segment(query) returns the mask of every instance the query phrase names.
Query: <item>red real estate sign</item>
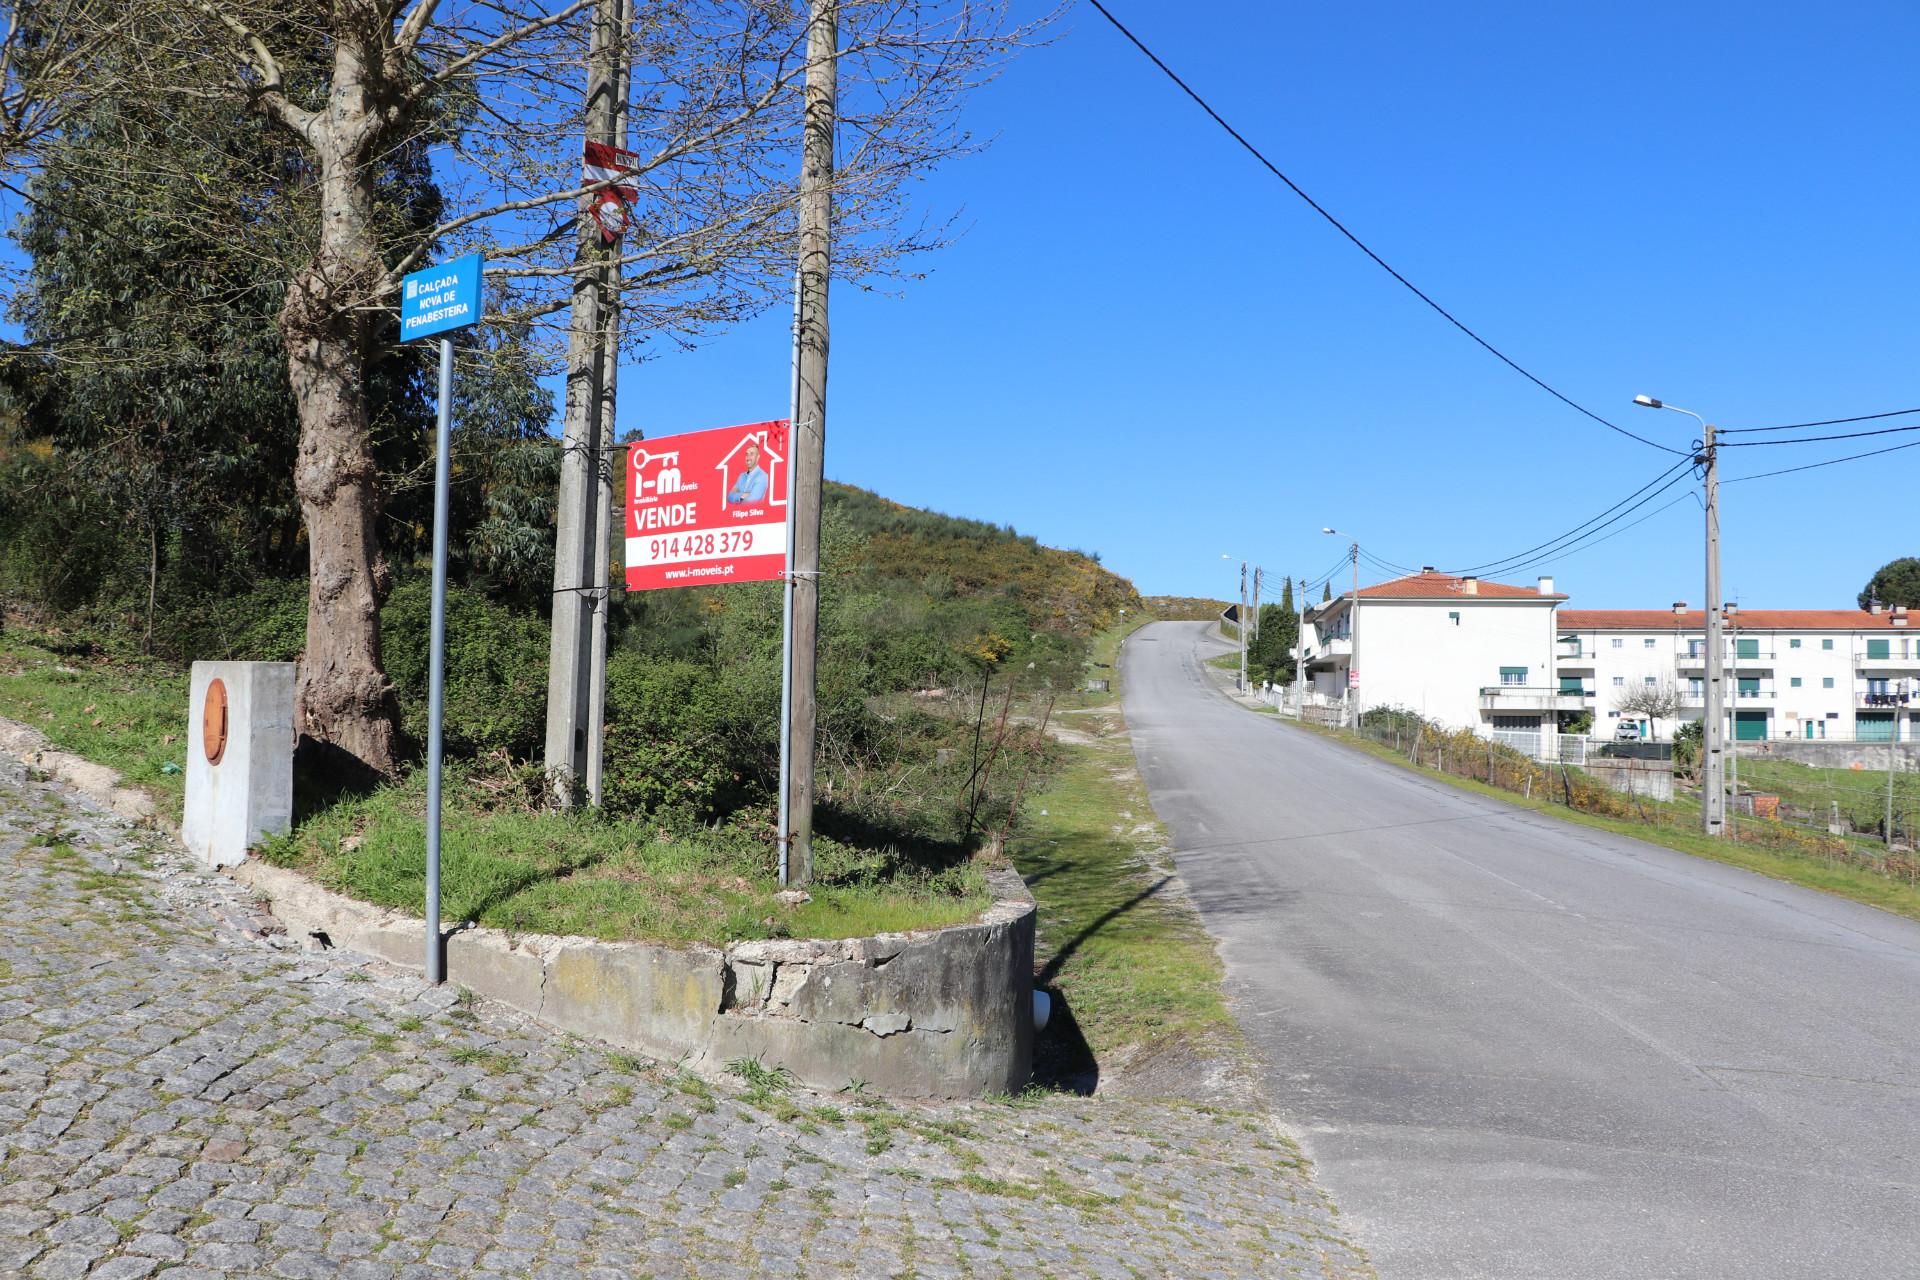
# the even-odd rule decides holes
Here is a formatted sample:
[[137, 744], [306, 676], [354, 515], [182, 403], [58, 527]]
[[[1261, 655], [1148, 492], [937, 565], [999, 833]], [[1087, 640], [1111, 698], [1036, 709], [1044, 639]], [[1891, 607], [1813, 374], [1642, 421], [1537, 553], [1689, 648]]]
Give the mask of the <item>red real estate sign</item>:
[[787, 420], [774, 421], [659, 438], [631, 445], [628, 456], [625, 566], [629, 591], [780, 579], [786, 573]]

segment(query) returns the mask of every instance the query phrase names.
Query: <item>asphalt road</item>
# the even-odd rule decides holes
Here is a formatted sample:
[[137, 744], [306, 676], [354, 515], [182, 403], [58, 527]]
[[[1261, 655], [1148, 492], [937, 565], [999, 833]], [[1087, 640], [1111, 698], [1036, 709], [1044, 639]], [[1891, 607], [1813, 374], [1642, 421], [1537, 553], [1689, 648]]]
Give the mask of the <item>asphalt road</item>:
[[1593, 1277], [1920, 1277], [1920, 925], [1805, 889], [1471, 796], [1233, 704], [1201, 670], [1207, 623], [1156, 623], [1133, 636], [1123, 654], [1125, 712], [1156, 810], [1172, 833], [1182, 874], [1222, 948], [1237, 1014], [1264, 1060], [1275, 1104], [1303, 1131], [1327, 1187], [1387, 1280], [1495, 1277], [1559, 1280]]

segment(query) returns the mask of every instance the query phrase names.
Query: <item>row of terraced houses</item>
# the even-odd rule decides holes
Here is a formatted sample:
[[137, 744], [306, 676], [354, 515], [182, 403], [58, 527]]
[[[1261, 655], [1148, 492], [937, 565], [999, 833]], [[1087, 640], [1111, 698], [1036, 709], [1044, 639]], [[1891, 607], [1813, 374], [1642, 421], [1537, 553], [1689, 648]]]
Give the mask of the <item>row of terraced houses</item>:
[[[1669, 737], [1684, 720], [1702, 718], [1705, 700], [1705, 617], [1700, 609], [1573, 610], [1545, 576], [1532, 588], [1425, 570], [1311, 607], [1302, 621], [1300, 649], [1311, 702], [1347, 710], [1396, 706], [1453, 727], [1551, 732], [1591, 711], [1592, 733], [1613, 737], [1624, 722], [1645, 736]], [[1920, 628], [1911, 628], [1906, 608], [1863, 610], [1729, 610], [1725, 629], [1728, 730], [1740, 740], [1920, 741]], [[1669, 713], [1649, 715], [1628, 695], [1638, 689], [1668, 694]]]

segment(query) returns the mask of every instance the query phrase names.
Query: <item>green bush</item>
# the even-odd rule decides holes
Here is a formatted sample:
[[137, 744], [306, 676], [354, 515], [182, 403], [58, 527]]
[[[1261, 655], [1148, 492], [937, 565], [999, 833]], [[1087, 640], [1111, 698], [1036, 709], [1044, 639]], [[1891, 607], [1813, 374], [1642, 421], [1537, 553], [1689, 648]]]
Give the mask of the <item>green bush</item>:
[[[544, 620], [515, 613], [475, 591], [449, 586], [447, 597], [444, 738], [449, 755], [476, 756], [499, 752], [523, 759], [537, 752], [543, 743], [550, 632]], [[399, 698], [403, 731], [417, 743], [424, 743], [426, 732], [432, 583], [422, 576], [397, 585], [381, 612], [382, 656]]]
[[209, 601], [197, 611], [170, 614], [166, 648], [187, 660], [296, 661], [304, 647], [309, 590], [305, 579], [267, 579], [239, 595]]
[[705, 820], [729, 812], [766, 788], [777, 761], [778, 703], [777, 660], [739, 666], [719, 674], [706, 665], [674, 660], [654, 660], [622, 650], [610, 656], [607, 680], [607, 726], [603, 804], [614, 815], [683, 811]]

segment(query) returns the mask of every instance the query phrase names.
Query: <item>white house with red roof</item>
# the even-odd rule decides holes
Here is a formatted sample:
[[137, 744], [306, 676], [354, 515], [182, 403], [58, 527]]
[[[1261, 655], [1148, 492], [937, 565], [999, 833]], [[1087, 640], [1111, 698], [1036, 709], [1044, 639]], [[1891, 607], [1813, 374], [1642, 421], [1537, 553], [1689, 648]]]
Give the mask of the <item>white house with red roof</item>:
[[[1310, 607], [1302, 621], [1300, 657], [1313, 703], [1338, 707], [1348, 719], [1370, 708], [1401, 708], [1453, 727], [1554, 732], [1563, 721], [1592, 712], [1592, 733], [1613, 738], [1625, 724], [1643, 736], [1670, 737], [1682, 722], [1701, 718], [1705, 701], [1705, 615], [1680, 603], [1666, 610], [1576, 610], [1559, 608], [1567, 598], [1544, 576], [1533, 589], [1427, 569]], [[1920, 741], [1920, 627], [1912, 627], [1906, 607], [1866, 610], [1727, 610], [1725, 634], [1729, 732], [1740, 740]], [[1670, 705], [1657, 715], [1635, 705], [1649, 691]]]
[[[1920, 628], [1912, 627], [1905, 607], [1868, 610], [1726, 610], [1724, 657], [1731, 731], [1739, 740], [1807, 740], [1920, 741]], [[1681, 722], [1702, 717], [1705, 699], [1705, 616], [1681, 604], [1666, 610], [1560, 610], [1557, 682], [1568, 691], [1579, 690], [1595, 711], [1595, 732], [1610, 737], [1619, 723], [1636, 721], [1664, 738]], [[1651, 722], [1624, 703], [1632, 689], [1666, 687], [1675, 691], [1676, 715]]]
[[1305, 669], [1316, 701], [1340, 703], [1349, 718], [1371, 707], [1405, 708], [1442, 724], [1483, 729], [1554, 731], [1557, 712], [1581, 710], [1585, 703], [1560, 692], [1555, 667], [1559, 636], [1554, 613], [1566, 596], [1555, 593], [1552, 578], [1540, 578], [1537, 587], [1524, 587], [1424, 569], [1420, 573], [1360, 588], [1356, 597], [1344, 596], [1312, 607], [1302, 625]]

